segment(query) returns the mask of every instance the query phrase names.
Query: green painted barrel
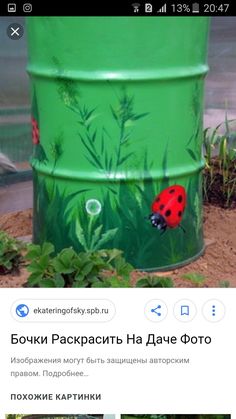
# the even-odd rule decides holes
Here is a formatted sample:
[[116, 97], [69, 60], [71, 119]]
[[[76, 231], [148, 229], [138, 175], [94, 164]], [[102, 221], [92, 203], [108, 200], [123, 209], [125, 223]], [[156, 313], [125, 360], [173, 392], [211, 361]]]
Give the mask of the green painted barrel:
[[[201, 174], [204, 163], [202, 157], [202, 127], [204, 77], [208, 69], [206, 62], [208, 27], [209, 19], [204, 17], [58, 17], [38, 18], [30, 17], [27, 22], [29, 55], [28, 70], [31, 79], [32, 95], [32, 117], [34, 152], [32, 158], [34, 178], [34, 243], [53, 242], [57, 250], [70, 246], [79, 251], [93, 251], [106, 248], [117, 248], [123, 250], [125, 258], [136, 268], [146, 270], [163, 270], [183, 265], [193, 260], [202, 254], [204, 248], [202, 224], [202, 181]], [[186, 192], [186, 209], [183, 201], [185, 197], [179, 198], [178, 190]]]

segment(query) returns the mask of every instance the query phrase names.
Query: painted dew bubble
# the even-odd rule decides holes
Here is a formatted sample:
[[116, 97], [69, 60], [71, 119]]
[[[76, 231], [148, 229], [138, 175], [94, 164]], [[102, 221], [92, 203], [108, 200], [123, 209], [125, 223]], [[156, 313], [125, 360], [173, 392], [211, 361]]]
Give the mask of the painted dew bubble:
[[100, 213], [102, 208], [101, 203], [96, 199], [89, 199], [86, 203], [85, 207], [88, 214], [92, 215], [96, 215]]

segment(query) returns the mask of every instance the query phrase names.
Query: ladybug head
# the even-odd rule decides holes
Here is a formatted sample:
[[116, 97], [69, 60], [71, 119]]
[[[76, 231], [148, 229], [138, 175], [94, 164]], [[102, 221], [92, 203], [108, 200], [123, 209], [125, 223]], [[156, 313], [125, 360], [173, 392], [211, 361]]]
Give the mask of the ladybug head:
[[152, 213], [149, 217], [149, 218], [151, 222], [153, 227], [157, 228], [159, 230], [165, 230], [167, 226], [166, 222], [164, 218], [161, 214], [157, 212], [158, 213]]

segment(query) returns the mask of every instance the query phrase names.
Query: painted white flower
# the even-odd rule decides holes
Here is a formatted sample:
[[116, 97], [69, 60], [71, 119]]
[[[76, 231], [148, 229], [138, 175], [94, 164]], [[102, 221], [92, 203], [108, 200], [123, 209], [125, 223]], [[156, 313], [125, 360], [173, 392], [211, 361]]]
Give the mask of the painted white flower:
[[102, 206], [100, 202], [96, 199], [89, 199], [86, 203], [85, 207], [88, 214], [93, 215], [97, 215], [101, 212]]

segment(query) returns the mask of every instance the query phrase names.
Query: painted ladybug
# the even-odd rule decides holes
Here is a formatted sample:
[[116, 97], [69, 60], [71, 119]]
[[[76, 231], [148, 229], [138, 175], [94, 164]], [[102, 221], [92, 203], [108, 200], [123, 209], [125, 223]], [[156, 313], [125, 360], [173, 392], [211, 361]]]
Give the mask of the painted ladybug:
[[149, 218], [153, 226], [164, 233], [167, 227], [172, 228], [179, 226], [184, 230], [180, 224], [186, 205], [186, 192], [183, 186], [178, 185], [174, 185], [164, 189], [161, 193], [157, 195], [151, 207], [152, 213]]

